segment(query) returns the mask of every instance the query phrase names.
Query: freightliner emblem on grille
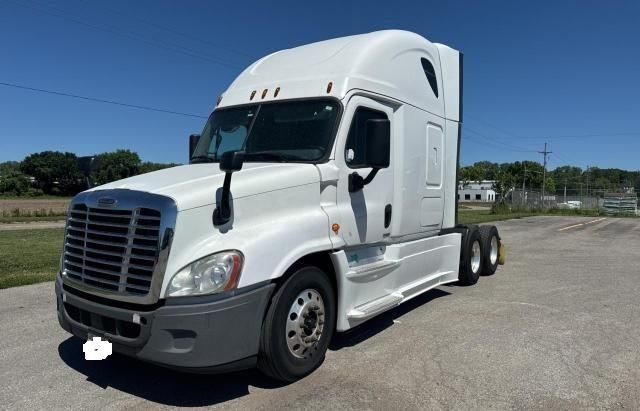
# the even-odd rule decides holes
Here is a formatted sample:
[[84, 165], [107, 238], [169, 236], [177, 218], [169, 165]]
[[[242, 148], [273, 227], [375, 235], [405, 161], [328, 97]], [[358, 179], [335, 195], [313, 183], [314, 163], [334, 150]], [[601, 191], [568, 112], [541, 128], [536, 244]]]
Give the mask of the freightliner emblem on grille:
[[115, 207], [117, 204], [117, 200], [113, 198], [106, 197], [102, 197], [97, 200], [98, 205], [102, 207]]

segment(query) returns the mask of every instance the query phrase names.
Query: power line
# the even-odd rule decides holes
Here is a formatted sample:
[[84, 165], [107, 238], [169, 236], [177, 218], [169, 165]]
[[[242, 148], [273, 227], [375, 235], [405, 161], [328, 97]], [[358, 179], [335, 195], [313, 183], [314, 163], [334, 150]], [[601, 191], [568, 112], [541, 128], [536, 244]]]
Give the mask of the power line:
[[493, 143], [494, 144], [498, 144], [503, 146], [511, 151], [518, 152], [535, 152], [537, 151], [518, 146], [506, 143], [490, 138], [467, 126], [463, 126], [463, 131], [470, 131], [473, 135], [477, 137]]
[[565, 159], [557, 154], [558, 153], [554, 153], [553, 156], [554, 157], [558, 160], [563, 162], [567, 164], [570, 164], [570, 162]]
[[205, 119], [209, 117], [194, 114], [174, 111], [147, 106], [144, 106], [109, 100], [92, 97], [83, 96], [69, 93], [43, 89], [21, 85], [12, 83], [0, 82], [0, 85], [15, 88], [50, 94], [55, 95], [68, 97], [90, 101], [109, 104], [126, 107], [150, 111], [159, 112], [183, 116]]
[[[169, 32], [173, 34], [205, 44], [226, 50], [239, 55], [253, 59], [257, 59], [258, 57], [247, 53], [241, 50], [227, 46], [226, 45], [209, 41], [172, 28], [167, 26], [162, 25], [149, 20], [137, 17], [120, 11], [99, 5], [94, 2], [90, 5], [106, 11], [147, 25], [155, 28]], [[78, 0], [84, 3], [88, 2], [85, 0]]]
[[563, 139], [582, 138], [605, 137], [612, 137], [635, 136], [640, 136], [640, 131], [636, 132], [631, 132], [609, 133], [588, 134], [576, 135], [568, 135], [534, 136], [528, 136], [518, 137], [521, 139]]
[[[463, 136], [462, 139], [467, 142], [475, 143], [476, 144], [481, 145], [486, 148], [487, 147], [494, 148], [500, 150], [512, 152], [517, 152], [521, 154], [522, 150], [516, 150], [495, 144], [491, 141], [487, 140], [485, 141], [481, 141], [470, 138], [467, 134], [467, 136]], [[536, 151], [530, 151], [533, 153]], [[478, 136], [473, 136], [476, 137]]]
[[109, 26], [103, 25], [97, 25], [63, 14], [64, 10], [53, 8], [45, 9], [40, 7], [14, 0], [5, 0], [14, 4], [49, 15], [64, 19], [89, 28], [103, 31], [114, 35], [143, 43], [158, 48], [168, 50], [185, 55], [197, 58], [232, 69], [241, 69], [242, 67], [228, 62], [210, 57], [179, 45], [149, 40], [134, 34], [122, 32]]
[[518, 134], [514, 133], [484, 120], [470, 115], [466, 113], [465, 114], [466, 116], [477, 122], [484, 124], [489, 127], [501, 132], [506, 135], [510, 137], [511, 137]]
[[533, 136], [522, 136], [512, 131], [510, 131], [482, 119], [467, 114], [465, 115], [473, 120], [473, 121], [484, 124], [489, 127], [492, 128], [513, 139], [561, 139], [584, 138], [609, 137], [640, 136], [640, 131], [618, 132], [614, 132], [610, 133], [606, 132], [602, 133], [594, 133], [566, 135], [555, 135]]
[[[505, 146], [509, 146], [514, 148], [515, 149], [511, 151], [519, 151], [528, 152], [532, 151], [533, 153], [533, 150], [529, 150], [525, 149], [522, 147], [504, 143], [498, 140], [493, 139], [495, 142], [500, 144], [504, 144]], [[556, 154], [553, 155], [559, 159], [559, 160], [569, 164], [570, 162], [562, 158]], [[467, 126], [465, 128], [470, 130], [475, 133], [476, 134], [480, 134], [481, 137], [483, 135], [481, 134], [476, 131], [472, 129], [471, 129]], [[504, 133], [506, 133], [506, 131], [497, 127], [498, 126], [492, 126], [492, 127], [502, 131]], [[487, 124], [491, 125], [490, 123], [484, 122]], [[489, 138], [485, 136], [483, 136], [487, 139]], [[551, 152], [548, 153], [551, 154]], [[546, 142], [545, 145], [546, 147]]]

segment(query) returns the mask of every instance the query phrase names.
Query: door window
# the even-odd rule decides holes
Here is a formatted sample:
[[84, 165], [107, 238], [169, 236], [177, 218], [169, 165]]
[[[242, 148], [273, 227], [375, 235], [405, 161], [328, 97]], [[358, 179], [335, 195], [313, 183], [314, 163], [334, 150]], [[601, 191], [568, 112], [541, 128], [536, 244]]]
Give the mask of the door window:
[[366, 121], [372, 119], [388, 119], [387, 115], [383, 112], [363, 107], [359, 107], [355, 111], [349, 131], [345, 149], [345, 159], [349, 168], [358, 168], [365, 167], [366, 139]]

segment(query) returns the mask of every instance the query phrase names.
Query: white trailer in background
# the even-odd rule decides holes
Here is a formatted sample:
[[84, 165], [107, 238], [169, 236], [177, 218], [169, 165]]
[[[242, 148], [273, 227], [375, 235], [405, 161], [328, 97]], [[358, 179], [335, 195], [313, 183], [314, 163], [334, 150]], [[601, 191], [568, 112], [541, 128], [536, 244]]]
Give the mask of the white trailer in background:
[[457, 173], [462, 115], [462, 54], [410, 32], [391, 30], [330, 40], [272, 53], [245, 69], [221, 96], [201, 135], [190, 136], [190, 164], [129, 178], [90, 189], [74, 198], [70, 207], [61, 272], [57, 279], [58, 317], [63, 328], [83, 338], [99, 335], [113, 344], [114, 351], [167, 366], [199, 372], [225, 370], [255, 366], [275, 378], [292, 381], [319, 367], [334, 332], [347, 330], [434, 287], [447, 283], [474, 284], [481, 273], [493, 274], [499, 261], [500, 238], [495, 228], [457, 225]]

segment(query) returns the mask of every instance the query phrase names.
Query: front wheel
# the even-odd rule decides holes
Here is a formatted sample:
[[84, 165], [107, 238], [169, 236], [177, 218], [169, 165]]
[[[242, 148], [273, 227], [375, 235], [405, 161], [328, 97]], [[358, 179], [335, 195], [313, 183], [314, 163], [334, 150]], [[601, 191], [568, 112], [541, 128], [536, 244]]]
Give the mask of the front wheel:
[[307, 375], [313, 371], [323, 362], [327, 348], [335, 330], [336, 322], [335, 295], [327, 274], [315, 267], [309, 266], [298, 269], [280, 288], [273, 297], [263, 324], [258, 361], [258, 368], [267, 375], [275, 379], [288, 382], [294, 381]]

